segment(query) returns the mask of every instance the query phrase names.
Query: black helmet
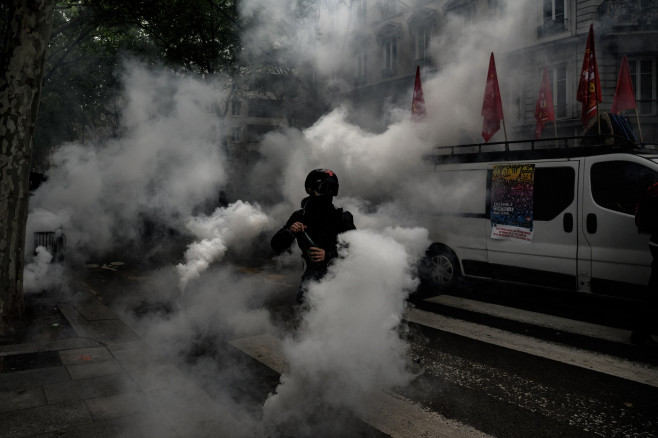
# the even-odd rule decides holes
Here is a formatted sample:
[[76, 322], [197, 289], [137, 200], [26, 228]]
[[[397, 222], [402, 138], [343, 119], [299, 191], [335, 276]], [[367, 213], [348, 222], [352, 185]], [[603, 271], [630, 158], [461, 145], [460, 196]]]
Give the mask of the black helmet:
[[316, 192], [321, 195], [326, 195], [337, 196], [339, 187], [338, 179], [335, 173], [328, 169], [313, 169], [308, 175], [305, 181], [305, 187], [309, 193]]

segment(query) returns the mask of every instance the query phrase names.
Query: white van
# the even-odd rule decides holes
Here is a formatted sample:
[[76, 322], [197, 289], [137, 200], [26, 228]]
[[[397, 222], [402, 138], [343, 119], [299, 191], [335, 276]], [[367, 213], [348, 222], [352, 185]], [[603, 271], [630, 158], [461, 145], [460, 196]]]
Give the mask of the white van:
[[[648, 236], [639, 234], [634, 222], [635, 207], [639, 195], [649, 180], [658, 181], [658, 151], [653, 149], [611, 145], [562, 147], [546, 149], [513, 150], [515, 145], [508, 145], [507, 150], [496, 152], [460, 152], [458, 146], [433, 156], [436, 187], [456, 184], [471, 187], [459, 203], [448, 203], [431, 218], [430, 236], [433, 242], [421, 267], [420, 274], [422, 281], [436, 292], [452, 287], [461, 276], [623, 296], [636, 296], [649, 280], [651, 258], [648, 246]], [[497, 223], [492, 219], [500, 205], [507, 205], [502, 211], [515, 209], [514, 202], [523, 195], [521, 186], [508, 188], [505, 195], [512, 198], [509, 203], [496, 204], [498, 189], [492, 194], [492, 184], [496, 184], [495, 172], [520, 167], [534, 170], [534, 180], [531, 186], [531, 209], [519, 217], [526, 227], [521, 238], [495, 238]]]

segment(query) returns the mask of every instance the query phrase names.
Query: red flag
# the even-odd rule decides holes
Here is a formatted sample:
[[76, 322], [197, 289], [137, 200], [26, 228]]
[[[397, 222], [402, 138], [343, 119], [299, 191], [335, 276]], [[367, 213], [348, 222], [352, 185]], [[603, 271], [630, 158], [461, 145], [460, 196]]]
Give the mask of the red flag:
[[579, 85], [577, 93], [577, 101], [582, 103], [581, 121], [586, 127], [588, 120], [596, 116], [597, 108], [597, 102], [602, 102], [602, 95], [600, 81], [596, 59], [593, 25], [590, 25], [585, 54], [583, 61]]
[[539, 95], [535, 109], [535, 117], [537, 121], [535, 132], [536, 138], [540, 138], [545, 123], [549, 121], [555, 121], [555, 116], [552, 95], [547, 68], [545, 68], [543, 74], [542, 82]]
[[411, 116], [412, 120], [417, 121], [425, 120], [427, 116], [423, 92], [421, 83], [420, 74], [420, 68], [421, 67], [417, 66], [413, 96], [412, 105]]
[[490, 61], [481, 114], [484, 117], [482, 135], [486, 143], [500, 128], [500, 120], [504, 119], [500, 93], [495, 65], [494, 55], [492, 51]]
[[612, 113], [618, 114], [622, 111], [628, 109], [633, 109], [637, 108], [635, 98], [635, 94], [633, 88], [627, 56], [624, 56], [622, 62], [617, 82], [616, 89], [611, 109]]

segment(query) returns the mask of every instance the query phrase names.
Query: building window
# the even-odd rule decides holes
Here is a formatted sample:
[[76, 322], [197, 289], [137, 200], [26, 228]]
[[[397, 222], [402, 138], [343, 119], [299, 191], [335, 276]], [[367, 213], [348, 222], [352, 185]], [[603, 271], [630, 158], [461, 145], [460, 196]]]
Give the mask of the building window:
[[566, 16], [565, 17], [566, 4], [565, 6], [566, 0], [542, 0], [543, 4], [543, 24], [546, 24], [550, 22], [559, 23], [564, 23]]
[[418, 28], [414, 33], [414, 45], [416, 64], [426, 64], [424, 61], [430, 60], [429, 47], [431, 37], [432, 29], [431, 25], [427, 24]]
[[[553, 99], [554, 110], [556, 119], [567, 117], [567, 107], [566, 103], [567, 101], [566, 97], [567, 91], [566, 64], [561, 64], [548, 67], [549, 78]], [[543, 69], [540, 73], [539, 78], [543, 73]]]
[[633, 84], [638, 112], [643, 115], [652, 115], [656, 114], [656, 101], [657, 97], [656, 86], [656, 58], [629, 58], [629, 67]]
[[394, 36], [390, 36], [383, 40], [383, 59], [384, 63], [383, 68], [383, 76], [386, 77], [394, 76], [397, 72], [397, 60], [398, 56], [397, 49], [397, 38]]
[[381, 15], [382, 19], [389, 17], [393, 15], [397, 12], [397, 0], [383, 0], [380, 5]]
[[473, 22], [476, 15], [476, 5], [474, 1], [449, 1], [446, 6], [446, 13], [453, 15], [452, 19], [458, 18], [459, 19], [458, 23], [464, 28]]
[[504, 17], [504, 5], [502, 1], [500, 0], [488, 0], [488, 4], [489, 12], [490, 15], [495, 17], [500, 18]]
[[235, 127], [233, 128], [232, 129], [232, 134], [231, 138], [233, 142], [240, 142], [242, 138], [242, 128], [240, 127]]
[[279, 117], [282, 113], [281, 106], [282, 105], [281, 101], [270, 99], [250, 99], [248, 102], [248, 108], [247, 112], [249, 117], [271, 118], [275, 118]]
[[233, 99], [231, 103], [231, 114], [234, 116], [240, 116], [241, 104], [240, 100], [236, 99]]
[[[411, 17], [408, 21], [408, 26], [410, 38], [410, 48], [414, 69], [418, 64], [422, 67], [433, 67], [429, 51], [431, 39], [436, 25], [438, 21], [438, 14], [436, 10], [428, 9], [418, 9]], [[459, 14], [454, 17], [462, 17], [461, 12], [465, 12], [461, 10]]]
[[366, 83], [367, 77], [367, 52], [365, 49], [361, 49], [357, 52], [356, 67], [356, 85], [362, 85]]
[[367, 5], [366, 0], [352, 0], [351, 5], [354, 13], [356, 17], [356, 23], [360, 25], [366, 24], [367, 20]]
[[562, 32], [566, 30], [566, 0], [540, 0], [542, 7], [542, 15], [541, 24], [539, 28], [539, 37], [547, 36]]

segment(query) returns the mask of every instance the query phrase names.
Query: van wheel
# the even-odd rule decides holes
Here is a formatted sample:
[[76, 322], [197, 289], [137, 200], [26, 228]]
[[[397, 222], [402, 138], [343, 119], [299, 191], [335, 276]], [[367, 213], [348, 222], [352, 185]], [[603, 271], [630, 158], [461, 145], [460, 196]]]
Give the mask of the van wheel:
[[439, 289], [439, 291], [449, 290], [455, 286], [459, 280], [461, 276], [460, 268], [456, 256], [448, 247], [441, 245], [432, 245], [428, 250], [424, 259], [420, 274], [421, 280], [430, 287]]

